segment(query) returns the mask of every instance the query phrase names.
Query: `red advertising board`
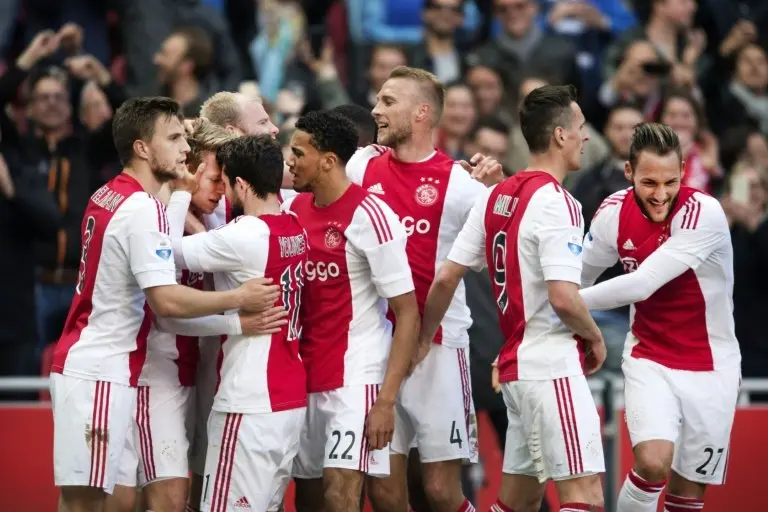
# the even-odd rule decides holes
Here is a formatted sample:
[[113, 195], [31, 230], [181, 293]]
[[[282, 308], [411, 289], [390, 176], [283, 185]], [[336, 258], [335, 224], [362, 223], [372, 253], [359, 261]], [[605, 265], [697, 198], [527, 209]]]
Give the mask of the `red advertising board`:
[[[0, 438], [0, 453], [4, 455], [0, 461], [0, 510], [23, 510], [27, 512], [47, 512], [56, 510], [57, 492], [53, 485], [52, 464], [52, 419], [48, 403], [26, 406], [0, 406], [0, 422], [3, 434]], [[762, 437], [768, 430], [768, 408], [749, 408], [738, 410], [733, 432], [731, 455], [728, 464], [727, 486], [712, 489], [707, 493], [706, 508], [707, 512], [762, 512], [766, 508], [759, 505], [759, 500], [764, 494], [761, 462], [768, 460], [768, 448]], [[495, 500], [500, 486], [502, 457], [491, 426], [481, 413], [479, 429], [480, 449], [486, 471], [487, 483], [479, 495], [478, 511], [486, 511]], [[620, 474], [622, 478], [632, 465], [632, 453], [626, 430], [622, 423], [619, 435], [621, 455]], [[553, 510], [558, 510], [554, 490], [550, 485], [547, 495]], [[286, 512], [294, 512], [290, 497], [286, 502]]]

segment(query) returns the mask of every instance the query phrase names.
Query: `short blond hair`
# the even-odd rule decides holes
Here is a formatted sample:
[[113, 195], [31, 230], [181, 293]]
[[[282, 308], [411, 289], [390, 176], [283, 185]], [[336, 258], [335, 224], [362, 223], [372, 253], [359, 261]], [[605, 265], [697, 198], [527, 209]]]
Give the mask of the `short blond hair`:
[[200, 117], [208, 119], [213, 123], [221, 127], [225, 127], [229, 125], [234, 126], [239, 128], [243, 123], [243, 107], [246, 102], [261, 102], [256, 98], [247, 98], [241, 93], [223, 91], [215, 94], [205, 101], [201, 108]]
[[437, 125], [442, 115], [445, 96], [445, 90], [444, 86], [437, 76], [430, 72], [422, 69], [405, 66], [398, 66], [389, 75], [388, 79], [404, 79], [416, 82], [426, 99], [432, 107], [434, 112], [433, 126]]
[[191, 128], [187, 135], [187, 141], [190, 147], [190, 151], [187, 156], [187, 164], [190, 172], [194, 174], [199, 166], [202, 162], [202, 156], [204, 152], [215, 152], [225, 143], [238, 137], [238, 135], [229, 131], [205, 118], [199, 118], [192, 121]]

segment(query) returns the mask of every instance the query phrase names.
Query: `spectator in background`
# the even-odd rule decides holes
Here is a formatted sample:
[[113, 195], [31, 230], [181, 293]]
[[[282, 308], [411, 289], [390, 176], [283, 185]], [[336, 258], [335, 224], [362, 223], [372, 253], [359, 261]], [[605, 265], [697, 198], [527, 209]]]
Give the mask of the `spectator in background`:
[[183, 114], [187, 118], [195, 118], [207, 96], [216, 91], [211, 89], [210, 77], [213, 55], [213, 47], [211, 39], [205, 31], [199, 28], [190, 27], [176, 30], [164, 41], [161, 48], [154, 56], [154, 63], [157, 68], [158, 79], [162, 86], [162, 94], [176, 100], [182, 107]]
[[696, 0], [650, 0], [650, 16], [644, 25], [628, 31], [607, 49], [605, 57], [604, 77], [610, 81], [616, 71], [615, 67], [628, 46], [638, 40], [646, 40], [651, 43], [659, 58], [671, 67], [666, 79], [677, 87], [693, 88], [703, 79], [711, 67], [711, 62], [704, 54], [706, 43], [706, 36], [702, 30], [694, 30], [693, 23], [696, 6]]
[[535, 65], [543, 72], [548, 72], [557, 78], [556, 83], [580, 84], [579, 74], [576, 64], [576, 50], [570, 42], [556, 35], [548, 35], [535, 22], [539, 10], [537, 0], [494, 0], [494, 12], [502, 27], [496, 37], [478, 49], [477, 54], [483, 60], [502, 64], [508, 76], [518, 76], [521, 69]]
[[306, 21], [300, 5], [296, 1], [288, 0], [266, 0], [259, 3], [260, 8], [259, 17], [260, 26], [256, 37], [251, 44], [250, 52], [254, 68], [259, 78], [259, 84], [264, 98], [269, 102], [274, 104], [277, 100], [278, 94], [284, 83], [286, 69], [292, 61], [298, 46], [305, 36]]
[[768, 58], [764, 49], [754, 44], [750, 44], [743, 47], [738, 53], [736, 59], [736, 66], [732, 82], [722, 87], [722, 98], [721, 102], [713, 101], [710, 110], [710, 117], [718, 119], [719, 128], [718, 133], [722, 133], [723, 128], [751, 121], [759, 127], [763, 134], [768, 135]]
[[463, 77], [466, 70], [466, 63], [463, 55], [456, 43], [456, 34], [464, 20], [464, 8], [465, 0], [426, 0], [421, 15], [423, 22], [423, 40], [416, 44], [411, 51], [409, 61], [411, 66], [425, 69], [433, 73], [444, 83], [455, 82]]
[[768, 196], [768, 176], [765, 168], [760, 168], [741, 162], [732, 170], [727, 189], [727, 194], [721, 201], [730, 225], [734, 254], [734, 317], [737, 335], [742, 353], [742, 370], [744, 377], [765, 377], [768, 364], [768, 339], [765, 334], [765, 314], [768, 309], [768, 212], [767, 204]]
[[720, 140], [721, 152], [721, 162], [724, 169], [731, 169], [738, 163], [744, 163], [751, 166], [755, 166], [768, 169], [768, 141], [758, 128], [749, 124], [745, 124], [732, 127], [726, 130]]
[[[490, 116], [482, 118], [476, 122], [469, 134], [463, 148], [463, 154], [460, 159], [467, 160], [477, 153], [493, 158], [500, 162], [506, 162], [509, 150], [509, 140], [510, 130], [508, 125], [498, 116]], [[505, 166], [504, 170], [507, 175], [511, 174]]]
[[668, 125], [674, 129], [679, 138], [684, 158], [684, 172], [682, 184], [709, 193], [713, 191], [713, 181], [721, 178], [724, 174], [719, 161], [719, 147], [717, 139], [711, 133], [706, 130], [705, 122], [701, 106], [691, 93], [683, 89], [678, 89], [671, 92], [667, 95], [661, 105], [660, 114], [660, 121]]
[[627, 7], [625, 2], [616, 0], [538, 0], [547, 26], [549, 30], [569, 40], [577, 50], [577, 63], [581, 76], [581, 88], [591, 94], [583, 94], [589, 102], [594, 101], [594, 96], [591, 92], [597, 90], [601, 82], [601, 71], [600, 60], [608, 43], [636, 24], [634, 13]]
[[379, 91], [393, 69], [399, 66], [408, 65], [407, 55], [401, 47], [388, 44], [380, 44], [374, 46], [371, 51], [370, 61], [366, 78], [368, 83], [367, 90], [363, 96], [358, 96], [353, 98], [354, 102], [362, 106], [372, 108], [376, 103], [376, 97]]
[[[4, 143], [0, 147], [0, 249], [0, 275], [3, 285], [0, 289], [0, 352], [0, 376], [39, 374], [39, 368], [36, 364], [37, 330], [36, 319], [32, 313], [35, 309], [35, 264], [34, 253], [35, 243], [55, 240], [61, 217], [56, 204], [46, 189], [45, 178], [37, 173], [36, 169], [22, 166], [13, 148]], [[17, 398], [29, 399], [26, 395]]]
[[55, 239], [38, 244], [34, 253], [38, 268], [38, 281], [36, 292], [38, 331], [40, 348], [56, 339], [62, 328], [74, 291], [80, 265], [81, 221], [89, 197], [104, 181], [100, 172], [108, 162], [114, 161], [115, 155], [110, 123], [104, 123], [94, 132], [76, 130], [73, 124], [69, 87], [70, 77], [83, 82], [92, 81], [97, 82], [109, 99], [114, 110], [124, 100], [124, 95], [104, 66], [94, 56], [86, 55], [71, 58], [66, 61], [69, 77], [62, 69], [54, 67], [39, 68], [38, 64], [57, 50], [60, 39], [49, 30], [37, 35], [11, 68], [0, 79], [0, 104], [7, 105], [13, 100], [20, 85], [28, 77], [28, 117], [31, 124], [30, 130], [25, 135], [12, 134], [19, 142], [20, 167], [31, 169], [46, 181], [49, 192], [56, 202], [63, 221]]
[[477, 101], [478, 112], [479, 116], [501, 115], [506, 121], [511, 123], [513, 119], [508, 96], [506, 92], [508, 81], [505, 74], [491, 62], [482, 60], [475, 55], [470, 55], [469, 59], [470, 65], [467, 71], [466, 80], [472, 89]]
[[462, 152], [464, 141], [478, 118], [476, 102], [471, 88], [463, 82], [455, 82], [445, 86], [445, 96], [444, 109], [436, 135], [437, 139], [434, 145], [439, 149], [456, 160]]

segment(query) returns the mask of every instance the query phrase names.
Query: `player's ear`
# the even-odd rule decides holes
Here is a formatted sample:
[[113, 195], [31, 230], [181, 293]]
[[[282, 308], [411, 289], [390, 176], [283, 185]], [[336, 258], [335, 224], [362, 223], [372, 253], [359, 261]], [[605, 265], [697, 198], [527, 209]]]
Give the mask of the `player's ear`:
[[625, 161], [625, 167], [624, 171], [625, 177], [628, 181], [633, 182], [633, 170], [631, 165], [629, 161]]
[[325, 172], [329, 171], [337, 165], [338, 161], [338, 156], [331, 152], [326, 152], [322, 158], [321, 164]]
[[552, 135], [554, 140], [557, 147], [562, 147], [564, 143], [565, 139], [565, 130], [561, 127], [557, 126], [553, 131]]
[[145, 140], [138, 139], [133, 142], [132, 146], [135, 156], [141, 160], [150, 160], [149, 155], [150, 151], [149, 149], [149, 145]]
[[416, 117], [416, 121], [423, 122], [429, 120], [431, 113], [431, 106], [427, 103], [420, 103], [419, 106]]

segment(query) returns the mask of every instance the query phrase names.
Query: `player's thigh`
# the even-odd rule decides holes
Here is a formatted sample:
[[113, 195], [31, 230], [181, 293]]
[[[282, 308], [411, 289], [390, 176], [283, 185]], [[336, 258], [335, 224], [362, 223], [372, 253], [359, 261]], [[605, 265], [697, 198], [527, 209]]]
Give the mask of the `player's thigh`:
[[390, 472], [390, 457], [389, 446], [378, 450], [370, 450], [365, 434], [365, 427], [367, 415], [378, 397], [379, 385], [353, 385], [318, 394], [317, 405], [325, 425], [325, 444], [323, 468], [336, 468], [356, 471], [377, 477], [388, 477]]
[[206, 471], [204, 475], [202, 509], [216, 511], [242, 508], [256, 510], [277, 510], [282, 498], [279, 494], [284, 492], [290, 477], [291, 462], [296, 455], [299, 437], [304, 418], [305, 408], [272, 413], [254, 414], [232, 414], [212, 412], [209, 424], [209, 448], [206, 459]]
[[631, 442], [633, 447], [647, 441], [662, 440], [674, 443], [678, 439], [682, 418], [682, 413], [678, 399], [663, 367], [651, 361], [625, 356], [622, 365], [624, 376], [625, 416]]
[[412, 422], [408, 412], [404, 407], [402, 403], [402, 390], [395, 404], [395, 428], [390, 446], [390, 453], [397, 454], [407, 457], [412, 448], [416, 446], [416, 433]]
[[75, 486], [98, 487], [110, 493], [116, 482], [120, 460], [124, 451], [126, 438], [129, 433], [136, 402], [136, 390], [130, 387], [108, 382], [83, 380], [60, 374], [51, 374], [52, 405], [54, 420], [54, 479], [57, 486]]
[[129, 502], [123, 496], [130, 494], [126, 489], [132, 489], [134, 492], [138, 485], [138, 478], [140, 459], [138, 439], [138, 426], [137, 426], [135, 414], [130, 423], [129, 430], [124, 442], [125, 444], [118, 467], [118, 472], [115, 491], [108, 501], [117, 504], [106, 507], [111, 510], [122, 510], [125, 505], [119, 504]]
[[203, 475], [205, 466], [205, 459], [208, 444], [207, 431], [208, 419], [211, 412], [216, 390], [217, 374], [216, 364], [220, 348], [220, 341], [212, 339], [205, 338], [200, 340], [200, 357], [196, 377], [196, 384], [194, 388], [194, 405], [190, 407], [190, 417], [187, 422], [192, 425], [190, 437], [189, 460], [190, 471], [195, 474]]
[[724, 484], [727, 464], [731, 432], [737, 403], [740, 380], [740, 370], [735, 368], [711, 372], [677, 372], [674, 377], [676, 390], [680, 396], [683, 416], [682, 429], [672, 465], [674, 471], [689, 481], [712, 485]]
[[[293, 463], [292, 474], [294, 478], [309, 481], [322, 479], [326, 438], [326, 423], [325, 418], [318, 406], [318, 401], [321, 393], [309, 393], [304, 422], [300, 433], [298, 451]], [[297, 484], [297, 494], [301, 491]], [[321, 492], [320, 496], [322, 497], [322, 486], [320, 486]], [[309, 484], [305, 487], [312, 488]]]
[[139, 486], [144, 486], [158, 480], [181, 478], [187, 479], [189, 473], [188, 458], [189, 443], [187, 434], [186, 421], [191, 400], [192, 388], [186, 387], [147, 387], [143, 386], [138, 388], [136, 424], [137, 442], [139, 449]]
[[[529, 445], [529, 438], [521, 412], [521, 407], [525, 394], [525, 383], [519, 382], [507, 382], [500, 385], [507, 412], [507, 421], [506, 440], [503, 457], [502, 471], [504, 475], [518, 475], [536, 478], [536, 470], [533, 463], [533, 459]], [[522, 489], [528, 488], [523, 485]], [[517, 481], [513, 479], [509, 482]]]
[[467, 349], [448, 348], [442, 345], [433, 345], [428, 355], [404, 384], [401, 393], [401, 402], [415, 429], [417, 445], [422, 463], [437, 462], [449, 460], [462, 460], [477, 461], [477, 426], [472, 396]]
[[521, 401], [520, 412], [537, 476], [541, 483], [548, 479], [563, 480], [601, 473], [605, 471], [600, 419], [586, 378], [581, 375], [556, 379], [549, 381], [530, 381], [520, 383], [526, 389]]

